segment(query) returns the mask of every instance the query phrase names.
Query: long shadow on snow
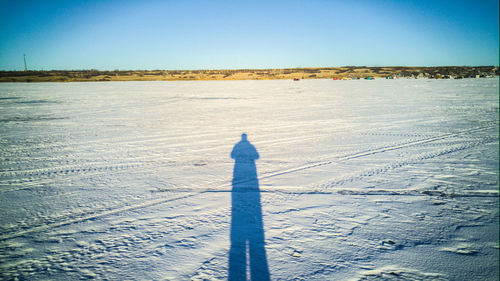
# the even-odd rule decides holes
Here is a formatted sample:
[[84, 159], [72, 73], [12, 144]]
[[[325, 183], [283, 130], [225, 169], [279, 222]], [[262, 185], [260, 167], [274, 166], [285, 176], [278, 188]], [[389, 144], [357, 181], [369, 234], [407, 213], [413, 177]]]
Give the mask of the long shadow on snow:
[[235, 159], [232, 184], [232, 209], [231, 230], [230, 235], [231, 245], [229, 255], [229, 280], [247, 280], [247, 275], [246, 271], [247, 263], [247, 247], [249, 254], [250, 276], [252, 280], [270, 280], [270, 276], [267, 261], [265, 247], [265, 243], [259, 185], [255, 161], [260, 156], [255, 148], [247, 139], [246, 134], [242, 134], [242, 139], [234, 147], [231, 153], [231, 158]]

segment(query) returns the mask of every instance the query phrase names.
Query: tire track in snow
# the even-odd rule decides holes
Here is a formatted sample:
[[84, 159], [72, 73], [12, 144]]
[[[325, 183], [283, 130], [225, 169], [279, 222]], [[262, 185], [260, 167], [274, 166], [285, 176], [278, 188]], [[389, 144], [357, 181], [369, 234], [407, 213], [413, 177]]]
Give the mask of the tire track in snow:
[[[331, 188], [341, 185], [346, 182], [351, 182], [382, 173], [387, 171], [441, 156], [474, 147], [491, 141], [485, 140], [460, 145], [422, 154], [412, 158], [401, 161], [398, 161], [386, 166], [374, 169], [364, 170], [348, 177], [311, 188], [309, 191], [298, 191], [278, 189], [269, 189], [261, 188], [261, 193], [271, 193], [272, 197], [265, 200], [264, 204], [272, 204], [278, 202], [282, 203], [302, 194], [330, 194], [353, 195], [389, 195], [412, 196], [419, 196], [424, 195], [446, 197], [493, 197], [498, 196], [498, 193], [492, 192], [477, 192], [473, 191], [461, 193], [453, 193], [439, 192], [431, 193], [427, 191], [403, 190], [371, 190], [353, 189], [331, 190]], [[16, 233], [4, 237], [0, 237], [0, 241], [23, 235], [32, 232], [44, 230], [106, 216], [125, 211], [140, 209], [172, 201], [186, 199], [194, 196], [212, 192], [232, 192], [231, 188], [231, 183], [225, 183], [210, 189], [181, 189], [163, 190], [160, 192], [188, 192], [187, 195], [180, 196], [173, 198], [162, 198], [124, 207], [111, 208], [101, 212], [81, 217], [67, 219], [61, 222], [51, 223], [35, 227]], [[278, 176], [282, 174], [279, 173], [273, 176]]]
[[[175, 134], [171, 136], [168, 136], [161, 134], [153, 136], [145, 136], [129, 138], [121, 136], [119, 137], [109, 137], [83, 141], [63, 142], [47, 142], [47, 140], [30, 143], [27, 147], [25, 142], [20, 142], [18, 143], [26, 146], [21, 147], [14, 147], [2, 146], [10, 149], [7, 151], [0, 150], [2, 154], [15, 152], [14, 155], [22, 154], [23, 151], [28, 152], [33, 152], [33, 150], [42, 150], [49, 152], [72, 151], [72, 147], [87, 148], [96, 146], [107, 148], [112, 145], [114, 147], [121, 146], [138, 145], [139, 150], [149, 143], [163, 143], [167, 141], [172, 141], [173, 145], [168, 145], [165, 147], [177, 147], [190, 144], [185, 141], [197, 138], [204, 140], [209, 139], [223, 135], [228, 135], [223, 140], [231, 143], [234, 139], [234, 133], [231, 129], [225, 131], [221, 131], [199, 134], [201, 133], [191, 134]], [[289, 128], [291, 130], [296, 130], [301, 127], [310, 127], [309, 123], [298, 124], [294, 124], [278, 127], [281, 129]], [[273, 125], [259, 127], [260, 130], [274, 130], [277, 128]], [[0, 166], [4, 165], [4, 163], [19, 163], [4, 159], [0, 159]], [[193, 144], [199, 144], [199, 142], [194, 142]], [[306, 131], [304, 135], [308, 135]]]
[[[198, 191], [191, 189], [161, 190], [163, 191], [176, 192], [183, 191], [189, 193], [173, 198], [162, 198], [154, 199], [126, 206], [111, 208], [104, 211], [80, 217], [68, 219], [58, 222], [37, 226], [18, 232], [0, 236], [0, 241], [6, 240], [32, 233], [94, 219], [126, 211], [141, 209], [152, 206], [172, 201], [184, 199], [209, 192], [220, 192], [229, 191], [231, 184], [229, 181], [218, 185], [211, 189], [206, 189]], [[260, 180], [279, 176], [305, 170], [363, 157], [394, 150], [426, 144], [455, 137], [465, 134], [487, 130], [493, 128], [492, 125], [487, 127], [479, 127], [455, 133], [446, 134], [421, 140], [407, 142], [407, 143], [385, 146], [378, 148], [345, 155], [336, 159], [312, 164], [305, 165], [282, 171], [278, 171], [271, 173], [259, 178]], [[319, 187], [319, 191], [330, 188], [347, 180], [352, 181], [378, 173], [420, 161], [437, 157], [483, 144], [490, 140], [483, 140], [464, 144], [435, 152], [422, 155], [414, 159], [394, 163], [388, 166], [370, 171], [363, 171], [361, 175], [355, 175], [343, 180], [336, 181]]]
[[[429, 196], [450, 197], [497, 197], [499, 192], [491, 191], [484, 192], [480, 191], [475, 191], [463, 192], [459, 194], [453, 193], [439, 192], [434, 194], [427, 191], [409, 190], [377, 190], [347, 189], [333, 191], [331, 190], [318, 190], [307, 192], [302, 191], [294, 192], [282, 191], [281, 189], [267, 190], [261, 188], [261, 194], [272, 193], [262, 197], [262, 204], [264, 208], [267, 204], [274, 205], [281, 205], [285, 202], [297, 199], [300, 195], [307, 194], [330, 194], [353, 195], [360, 195], [365, 196], [370, 195], [381, 196], [379, 195], [414, 196], [421, 196], [425, 195]], [[467, 149], [495, 141], [492, 139], [486, 139], [481, 141], [470, 142], [446, 148], [431, 152], [423, 153], [415, 157], [394, 163], [386, 167], [388, 169], [375, 171], [379, 173], [406, 165], [438, 157]], [[220, 253], [216, 251], [202, 263], [200, 263], [200, 268], [193, 273], [193, 276], [212, 276], [209, 274], [225, 269], [214, 261], [220, 262], [221, 257], [227, 253], [227, 249]], [[302, 209], [291, 208], [285, 210], [283, 213], [304, 211]], [[371, 174], [363, 172], [359, 177], [370, 176]], [[231, 192], [231, 190], [222, 190], [220, 191], [206, 191], [209, 192]], [[449, 145], [445, 143], [442, 146]], [[290, 206], [289, 203], [284, 206]], [[355, 226], [350, 233], [356, 228]], [[315, 207], [309, 207], [304, 209], [306, 209]], [[348, 237], [350, 234], [346, 234]]]
[[[485, 140], [456, 145], [450, 148], [447, 144], [443, 144], [446, 148], [435, 151], [428, 152], [403, 160], [394, 162], [384, 166], [375, 168], [362, 170], [347, 176], [344, 176], [337, 180], [329, 180], [328, 183], [317, 185], [310, 188], [310, 190], [304, 190], [304, 187], [289, 187], [267, 188], [261, 186], [258, 192], [263, 193], [277, 193], [293, 195], [310, 194], [330, 194], [353, 195], [390, 195], [413, 196], [419, 196], [423, 195], [447, 197], [494, 197], [498, 196], [498, 192], [493, 190], [481, 191], [471, 191], [460, 193], [450, 193], [438, 191], [432, 192], [427, 190], [421, 191], [417, 190], [397, 189], [352, 189], [352, 188], [337, 190], [332, 190], [333, 187], [342, 185], [348, 182], [352, 182], [360, 180], [364, 178], [380, 174], [395, 169], [414, 164], [419, 163], [424, 160], [432, 159], [441, 156], [486, 144], [495, 142], [496, 140], [485, 139]], [[184, 188], [162, 190], [157, 192], [168, 191], [195, 192], [203, 193], [214, 192], [233, 192], [230, 188], [230, 184], [218, 186], [221, 187], [227, 187], [227, 189], [210, 188], [201, 190]], [[283, 173], [278, 173], [267, 177], [269, 178], [281, 175]], [[243, 191], [247, 193], [253, 191]]]
[[[157, 160], [158, 156], [154, 155], [154, 156], [141, 157], [133, 159], [132, 163], [120, 163], [112, 164], [88, 163], [68, 165], [57, 165], [52, 167], [27, 169], [21, 170], [0, 171], [0, 184], [7, 182], [8, 184], [10, 179], [1, 179], [4, 178], [15, 178], [14, 181], [18, 182], [24, 178], [39, 178], [45, 176], [49, 176], [57, 174], [65, 174], [86, 173], [94, 171], [117, 170], [131, 168], [135, 168], [148, 165], [167, 165], [178, 163], [175, 158], [167, 161], [160, 161], [164, 163], [144, 163], [142, 162]], [[194, 149], [190, 149], [189, 152], [193, 154], [213, 150], [218, 148], [221, 146], [211, 146], [206, 148]], [[289, 138], [286, 139], [287, 143], [291, 143], [313, 139], [313, 136]], [[163, 148], [173, 149], [178, 147], [182, 147], [186, 146], [186, 143], [178, 143], [174, 145], [155, 146], [156, 150]], [[129, 150], [129, 152], [147, 151], [151, 150], [141, 146], [140, 148]], [[201, 144], [214, 142], [212, 141], [205, 141], [191, 146], [195, 147]], [[21, 161], [19, 162], [10, 162], [9, 165], [24, 163], [27, 161]], [[54, 160], [47, 158], [38, 158], [38, 160]], [[30, 161], [34, 160], [30, 158], [26, 159]], [[224, 142], [229, 141], [227, 137]], [[4, 190], [0, 190], [1, 193]]]
[[[14, 171], [0, 172], [0, 177], [6, 178], [13, 177], [17, 180], [20, 178], [25, 177], [31, 178], [35, 177], [37, 178], [45, 175], [47, 176], [59, 174], [64, 174], [83, 173], [96, 171], [117, 170], [121, 170], [131, 168], [135, 168], [148, 165], [142, 162], [130, 163], [102, 164], [98, 163], [94, 164], [75, 165], [61, 166], [46, 168], [32, 169], [28, 170]], [[5, 181], [5, 179], [0, 181]]]
[[[344, 155], [338, 157], [334, 160], [329, 160], [308, 164], [293, 168], [284, 170], [280, 170], [268, 173], [258, 178], [261, 180], [271, 178], [283, 175], [324, 166], [338, 163], [349, 160], [386, 152], [406, 148], [429, 144], [435, 147], [440, 146], [446, 146], [446, 149], [431, 153], [427, 153], [405, 161], [399, 161], [392, 164], [388, 167], [373, 169], [362, 172], [362, 175], [354, 176], [346, 180], [339, 181], [338, 186], [341, 182], [352, 181], [356, 178], [360, 178], [373, 175], [391, 169], [411, 164], [420, 161], [437, 157], [454, 152], [466, 149], [490, 142], [490, 140], [486, 139], [466, 143], [460, 142], [461, 144], [450, 149], [448, 143], [441, 144], [432, 144], [437, 141], [445, 140], [465, 134], [468, 134], [482, 131], [494, 128], [494, 126], [489, 126], [485, 127], [479, 127], [459, 132], [446, 134], [417, 140], [411, 140], [406, 142], [384, 146]], [[212, 189], [204, 189], [203, 192], [207, 192], [228, 191], [214, 188]], [[175, 190], [184, 191], [201, 191], [193, 189], [181, 189], [183, 188]]]
[[[338, 163], [349, 160], [400, 149], [430, 144], [433, 147], [444, 146], [444, 148], [436, 151], [424, 153], [411, 158], [373, 169], [369, 169], [354, 173], [355, 174], [316, 187], [309, 191], [291, 191], [261, 188], [260, 192], [278, 192], [298, 194], [325, 193], [325, 194], [338, 193], [343, 191], [328, 191], [332, 187], [359, 180], [363, 178], [383, 173], [387, 171], [445, 155], [496, 141], [496, 139], [483, 138], [483, 139], [465, 142], [459, 140], [459, 144], [452, 146], [448, 143], [435, 144], [435, 142], [445, 140], [465, 134], [483, 131], [494, 128], [494, 126], [488, 126], [486, 127], [479, 127], [455, 133], [451, 133], [439, 136], [435, 136], [424, 139], [410, 141], [398, 144], [390, 145], [345, 155], [341, 156], [334, 160], [329, 160], [317, 163], [309, 164], [290, 169], [272, 172], [260, 177], [259, 180], [266, 179], [314, 168]], [[410, 193], [408, 192], [400, 193], [393, 191], [370, 191], [366, 195], [382, 195], [382, 193], [396, 195], [421, 195], [422, 193]], [[175, 190], [187, 192], [232, 192], [228, 189], [222, 190], [215, 188], [199, 190], [193, 189], [181, 189]], [[483, 193], [474, 194], [450, 195], [451, 196], [492, 196], [491, 194]], [[350, 190], [354, 194], [362, 195], [362, 192]]]
[[[135, 217], [131, 219], [124, 219], [99, 226], [97, 230], [92, 228], [96, 235], [88, 235], [87, 230], [80, 230], [86, 237], [62, 252], [46, 256], [39, 260], [36, 265], [30, 259], [22, 264], [14, 263], [5, 268], [12, 272], [23, 272], [37, 265], [47, 265], [57, 270], [66, 267], [78, 269], [78, 263], [92, 260], [97, 268], [109, 264], [109, 257], [117, 258], [118, 254], [122, 256], [124, 247], [127, 253], [127, 258], [146, 257], [153, 263], [159, 259], [164, 259], [166, 254], [175, 255], [176, 251], [182, 251], [188, 247], [193, 250], [199, 249], [203, 252], [197, 259], [202, 265], [205, 258], [210, 258], [214, 252], [221, 257], [226, 256], [226, 244], [217, 242], [227, 238], [226, 233], [231, 214], [229, 205], [222, 206], [207, 215], [205, 212], [195, 212], [185, 215], [185, 210], [190, 208], [190, 204], [174, 208], [174, 215], [164, 216]], [[60, 236], [65, 237], [64, 233], [56, 233], [48, 239], [58, 240]], [[196, 241], [192, 235], [192, 227], [197, 228]], [[98, 275], [102, 278], [105, 273], [101, 271]], [[206, 248], [207, 244], [211, 245], [208, 252]], [[161, 218], [160, 222], [156, 218]]]
[[467, 134], [486, 130], [494, 128], [492, 125], [487, 127], [480, 127], [455, 133], [451, 133], [439, 136], [432, 137], [419, 140], [412, 141], [406, 142], [401, 144], [389, 145], [354, 153], [341, 156], [334, 160], [330, 160], [309, 164], [304, 165], [286, 170], [272, 172], [259, 178], [261, 179], [265, 179], [278, 176], [296, 172], [314, 168], [338, 163], [344, 161], [363, 157], [404, 148], [416, 146], [424, 144], [432, 143], [437, 141], [444, 140], [459, 136], [463, 134]]
[[372, 169], [368, 169], [343, 178], [338, 180], [332, 181], [327, 184], [325, 184], [318, 186], [319, 190], [329, 189], [335, 186], [339, 186], [347, 182], [351, 182], [359, 180], [366, 177], [377, 175], [386, 171], [421, 162], [421, 161], [431, 159], [452, 153], [468, 149], [482, 145], [495, 142], [497, 140], [489, 139], [483, 139], [485, 140], [471, 142], [455, 145], [450, 147], [448, 146], [442, 149], [435, 151], [424, 153], [414, 157], [395, 162], [385, 166]]
[[[131, 169], [135, 170], [142, 167], [172, 167], [195, 166], [200, 165], [200, 161], [193, 160], [189, 161], [181, 161], [161, 159], [156, 156], [138, 157], [129, 162], [107, 163], [97, 162], [99, 163], [88, 163], [41, 168], [25, 170], [0, 172], [0, 185], [7, 185], [7, 187], [0, 189], [0, 193], [5, 192], [9, 192], [21, 189], [33, 188], [30, 184], [34, 183], [39, 184], [49, 183], [56, 180], [60, 180], [59, 176], [91, 176], [106, 173]], [[11, 186], [15, 184], [23, 184], [23, 186]], [[202, 161], [202, 167], [208, 161]]]
[[72, 224], [86, 221], [127, 211], [131, 211], [144, 208], [149, 207], [168, 202], [182, 199], [186, 199], [193, 196], [198, 195], [195, 193], [190, 193], [179, 196], [170, 198], [170, 197], [165, 198], [165, 197], [155, 199], [131, 205], [112, 208], [102, 211], [96, 213], [86, 214], [83, 216], [74, 218], [66, 219], [62, 221], [47, 224], [43, 224], [20, 231], [0, 236], [0, 241], [4, 241], [10, 239], [26, 235], [35, 232], [40, 232], [51, 229]]

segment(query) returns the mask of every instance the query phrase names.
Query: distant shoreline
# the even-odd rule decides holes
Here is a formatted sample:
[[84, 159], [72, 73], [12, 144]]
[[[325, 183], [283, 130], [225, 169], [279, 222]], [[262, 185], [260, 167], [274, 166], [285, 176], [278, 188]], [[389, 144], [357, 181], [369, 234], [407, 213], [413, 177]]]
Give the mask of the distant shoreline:
[[351, 79], [378, 78], [417, 78], [446, 79], [492, 77], [499, 76], [499, 67], [493, 66], [452, 66], [430, 67], [399, 67], [395, 66], [383, 67], [348, 66], [342, 67], [304, 68], [264, 69], [205, 70], [120, 70], [110, 71], [88, 70], [61, 70], [39, 71], [0, 71], [0, 82], [81, 82], [104, 81], [193, 81], [200, 80], [204, 81], [211, 80], [263, 80], [286, 79]]

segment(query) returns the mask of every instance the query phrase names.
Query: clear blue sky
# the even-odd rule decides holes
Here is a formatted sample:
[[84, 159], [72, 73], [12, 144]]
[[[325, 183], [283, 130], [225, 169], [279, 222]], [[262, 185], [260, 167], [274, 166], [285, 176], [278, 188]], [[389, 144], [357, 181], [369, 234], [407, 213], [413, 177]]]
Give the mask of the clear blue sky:
[[77, 0], [49, 1], [0, 0], [0, 70], [24, 70], [23, 53], [27, 58], [28, 68], [37, 70], [64, 69], [221, 69], [254, 68], [319, 67], [353, 65], [386, 66], [499, 65], [499, 1], [481, 0], [472, 1], [422, 0], [418, 1], [372, 0], [336, 1], [332, 0], [246, 1], [203, 1], [199, 0], [183, 1], [125, 1], [83, 1]]

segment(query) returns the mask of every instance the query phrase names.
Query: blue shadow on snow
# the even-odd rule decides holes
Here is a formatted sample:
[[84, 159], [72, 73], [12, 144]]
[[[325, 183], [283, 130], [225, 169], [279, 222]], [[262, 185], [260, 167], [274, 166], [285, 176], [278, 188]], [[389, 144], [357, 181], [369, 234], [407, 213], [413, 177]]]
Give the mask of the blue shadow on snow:
[[259, 154], [255, 148], [247, 139], [247, 135], [242, 133], [242, 139], [234, 147], [231, 153], [231, 158], [235, 159], [232, 184], [232, 213], [230, 239], [231, 243], [229, 255], [229, 280], [247, 280], [247, 248], [248, 254], [251, 280], [270, 280], [270, 277], [266, 254], [261, 202], [260, 201], [260, 193], [255, 160], [259, 158]]

